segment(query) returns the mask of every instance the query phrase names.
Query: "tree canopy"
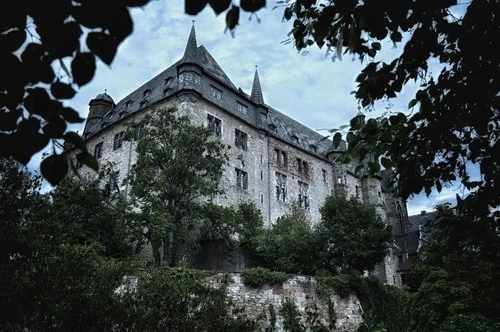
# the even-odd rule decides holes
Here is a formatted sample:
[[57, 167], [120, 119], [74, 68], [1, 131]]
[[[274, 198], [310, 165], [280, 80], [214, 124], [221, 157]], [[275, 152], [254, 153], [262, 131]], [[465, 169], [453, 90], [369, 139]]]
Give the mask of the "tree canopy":
[[171, 246], [171, 264], [176, 264], [178, 259], [178, 250], [188, 231], [192, 230], [194, 221], [198, 217], [204, 202], [220, 192], [220, 180], [227, 158], [223, 144], [218, 139], [213, 139], [211, 131], [205, 127], [192, 124], [190, 118], [176, 113], [176, 108], [151, 110], [140, 123], [143, 132], [142, 137], [138, 140], [136, 149], [137, 155], [137, 160], [131, 171], [127, 181], [131, 183], [131, 197], [139, 212], [133, 214], [138, 221], [137, 227], [146, 227], [147, 231], [146, 236], [153, 246], [153, 251], [156, 263], [160, 263], [159, 251], [160, 245]]
[[119, 45], [133, 30], [133, 23], [129, 12], [131, 8], [145, 5], [150, 0], [105, 1], [80, 1], [62, 0], [55, 2], [34, 0], [19, 2], [3, 2], [0, 6], [0, 67], [2, 74], [0, 81], [0, 156], [13, 158], [25, 165], [29, 162], [32, 156], [52, 143], [52, 152], [41, 161], [41, 173], [52, 185], [56, 185], [69, 171], [71, 160], [62, 150], [64, 144], [76, 145], [81, 151], [78, 159], [94, 169], [98, 168], [97, 162], [87, 150], [80, 136], [68, 129], [68, 125], [84, 122], [77, 111], [64, 105], [64, 101], [72, 99], [79, 89], [91, 81], [95, 73], [97, 59], [108, 65], [112, 63]]

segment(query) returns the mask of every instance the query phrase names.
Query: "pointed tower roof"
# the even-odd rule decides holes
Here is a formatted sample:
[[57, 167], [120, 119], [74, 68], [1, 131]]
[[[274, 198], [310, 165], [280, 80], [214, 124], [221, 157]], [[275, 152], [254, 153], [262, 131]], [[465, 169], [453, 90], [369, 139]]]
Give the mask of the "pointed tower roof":
[[195, 30], [194, 21], [193, 22], [193, 23], [188, 40], [183, 57], [180, 62], [197, 63], [198, 53], [197, 51], [198, 49]]
[[259, 77], [257, 69], [257, 66], [256, 66], [253, 83], [252, 88], [251, 96], [251, 100], [257, 104], [264, 105], [264, 103], [262, 91]]

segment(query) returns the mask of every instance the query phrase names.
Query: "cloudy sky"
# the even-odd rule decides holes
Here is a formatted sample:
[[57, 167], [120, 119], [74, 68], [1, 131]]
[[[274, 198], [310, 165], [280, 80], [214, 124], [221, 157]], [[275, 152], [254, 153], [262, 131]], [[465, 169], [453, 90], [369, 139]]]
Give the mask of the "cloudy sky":
[[[182, 57], [190, 30], [194, 20], [198, 44], [205, 46], [236, 86], [250, 94], [254, 71], [257, 66], [266, 103], [324, 135], [329, 133], [318, 129], [336, 128], [345, 124], [358, 112], [358, 104], [351, 93], [355, 88], [355, 79], [365, 64], [348, 56], [332, 61], [332, 55], [314, 46], [305, 52], [299, 53], [291, 43], [287, 43], [291, 22], [282, 22], [283, 7], [274, 8], [276, 1], [267, 1], [267, 7], [252, 16], [243, 12], [240, 16], [240, 23], [234, 31], [234, 37], [226, 31], [224, 14], [217, 16], [208, 5], [197, 17], [184, 14], [184, 0], [167, 1], [153, 1], [144, 7], [133, 10], [134, 32], [120, 46], [115, 59], [110, 67], [101, 62], [92, 81], [78, 92], [77, 96], [66, 104], [80, 112], [83, 117], [87, 117], [89, 101], [104, 90], [117, 102]], [[409, 215], [432, 210], [437, 203], [454, 200], [456, 188], [451, 188], [428, 198], [421, 194], [408, 202]], [[374, 117], [386, 112], [405, 111], [415, 87], [408, 87], [395, 101], [377, 104], [374, 111], [367, 113], [367, 117]], [[375, 60], [391, 60], [400, 50], [388, 42], [382, 42], [383, 52]], [[84, 124], [71, 128], [82, 132]], [[31, 164], [35, 165], [39, 158], [34, 158]]]

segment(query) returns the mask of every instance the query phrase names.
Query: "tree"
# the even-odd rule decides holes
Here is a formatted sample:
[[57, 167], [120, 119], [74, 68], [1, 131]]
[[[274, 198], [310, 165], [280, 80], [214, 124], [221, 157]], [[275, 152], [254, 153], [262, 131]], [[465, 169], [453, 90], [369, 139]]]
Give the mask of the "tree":
[[273, 270], [294, 273], [314, 275], [316, 266], [317, 250], [313, 229], [310, 221], [302, 208], [297, 205], [293, 205], [290, 211], [278, 218], [274, 224], [261, 236], [260, 242], [257, 248], [257, 253], [261, 264]]
[[80, 1], [62, 0], [55, 2], [35, 0], [27, 2], [2, 3], [0, 10], [0, 67], [2, 74], [0, 81], [0, 156], [13, 158], [25, 165], [30, 161], [31, 157], [51, 143], [53, 152], [41, 162], [41, 173], [52, 185], [56, 185], [67, 173], [72, 161], [65, 152], [61, 152], [64, 144], [74, 145], [81, 150], [78, 160], [97, 170], [98, 163], [87, 150], [80, 136], [68, 129], [68, 125], [84, 121], [74, 109], [64, 106], [63, 101], [73, 98], [79, 88], [91, 81], [95, 72], [97, 58], [108, 65], [112, 63], [119, 45], [134, 30], [129, 11], [132, 7], [144, 6], [149, 0], [108, 1], [104, 3], [97, 1]]
[[342, 196], [328, 196], [320, 209], [322, 220], [314, 227], [315, 233], [315, 247], [318, 257], [317, 265], [319, 269], [327, 270], [333, 274], [355, 271], [359, 274], [373, 269], [377, 263], [381, 262], [386, 254], [388, 243], [391, 237], [391, 228], [385, 224], [377, 215], [373, 207], [366, 206], [354, 198], [347, 199]]
[[219, 184], [227, 158], [223, 144], [211, 136], [211, 131], [204, 127], [191, 124], [188, 117], [175, 114], [176, 109], [156, 109], [144, 117], [144, 134], [137, 144], [137, 160], [128, 178], [132, 187], [131, 197], [138, 212], [134, 214], [139, 228], [144, 229], [147, 240], [152, 244], [155, 263], [160, 264], [160, 247], [170, 248], [170, 264], [175, 265], [179, 258], [179, 250], [185, 240], [205, 202], [221, 191]]
[[[7, 331], [30, 330], [59, 330], [70, 331], [93, 330], [110, 330], [113, 325], [112, 320], [115, 308], [114, 290], [121, 281], [122, 272], [122, 264], [104, 257], [107, 242], [97, 234], [110, 234], [108, 226], [101, 219], [99, 223], [92, 223], [91, 216], [96, 210], [105, 209], [104, 204], [99, 196], [92, 198], [92, 204], [78, 206], [82, 198], [74, 192], [70, 194], [63, 184], [59, 192], [50, 199], [48, 194], [42, 196], [38, 190], [42, 179], [31, 174], [15, 160], [2, 158], [0, 164], [0, 212], [1, 216], [0, 235], [1, 250], [0, 271], [2, 300], [0, 306], [0, 329]], [[108, 214], [109, 222], [118, 219]], [[85, 187], [76, 189], [85, 192]], [[87, 230], [90, 223], [94, 226]]]
[[494, 229], [482, 229], [474, 225], [474, 220], [471, 216], [472, 211], [460, 207], [452, 209], [449, 203], [437, 206], [438, 216], [438, 221], [431, 230], [430, 239], [421, 252], [419, 258], [412, 266], [410, 273], [411, 289], [414, 293], [411, 304], [411, 310], [413, 330], [426, 331], [493, 331], [499, 329], [500, 323], [498, 318], [500, 290], [500, 259], [499, 255], [500, 249], [498, 242], [490, 239], [483, 241], [474, 241], [477, 237], [474, 233], [480, 234], [485, 238], [494, 238], [496, 234]]
[[54, 219], [53, 224], [59, 228], [57, 232], [60, 238], [64, 238], [68, 243], [86, 245], [93, 243], [102, 248], [102, 254], [107, 257], [120, 258], [126, 258], [132, 255], [133, 244], [131, 231], [126, 224], [123, 215], [126, 203], [121, 196], [114, 197], [107, 188], [101, 186], [101, 178], [89, 179], [83, 179], [73, 176], [66, 176], [50, 195], [51, 204], [42, 214]]

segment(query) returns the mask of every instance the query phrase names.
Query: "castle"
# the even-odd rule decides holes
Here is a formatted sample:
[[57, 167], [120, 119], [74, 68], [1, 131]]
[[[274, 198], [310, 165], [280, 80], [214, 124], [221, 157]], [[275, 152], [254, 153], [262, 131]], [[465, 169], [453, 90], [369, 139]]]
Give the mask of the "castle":
[[[127, 196], [129, 189], [122, 181], [135, 161], [135, 140], [127, 141], [123, 139], [127, 125], [139, 119], [154, 107], [175, 108], [182, 114], [189, 115], [193, 123], [205, 125], [228, 147], [229, 162], [220, 183], [226, 194], [216, 198], [215, 202], [222, 205], [233, 205], [243, 200], [253, 200], [261, 212], [267, 226], [271, 226], [275, 220], [289, 210], [292, 203], [297, 203], [305, 210], [313, 222], [320, 220], [319, 209], [328, 195], [335, 194], [355, 197], [365, 204], [373, 206], [382, 218], [391, 225], [395, 236], [405, 233], [407, 226], [407, 212], [405, 202], [392, 196], [388, 183], [388, 174], [382, 172], [379, 177], [362, 177], [355, 173], [356, 163], [345, 165], [335, 161], [345, 147], [344, 141], [337, 150], [333, 148], [332, 141], [294, 120], [265, 103], [259, 76], [256, 69], [250, 94], [236, 87], [204, 46], [197, 46], [196, 33], [193, 25], [182, 58], [117, 103], [106, 93], [99, 94], [89, 102], [89, 113], [82, 135], [88, 148], [100, 162], [114, 163], [114, 171], [110, 176], [110, 182], [115, 189]], [[378, 267], [376, 273], [389, 284], [401, 285], [401, 276], [397, 273], [404, 253], [394, 242], [386, 261]], [[358, 115], [360, 121], [364, 121], [363, 115]]]

